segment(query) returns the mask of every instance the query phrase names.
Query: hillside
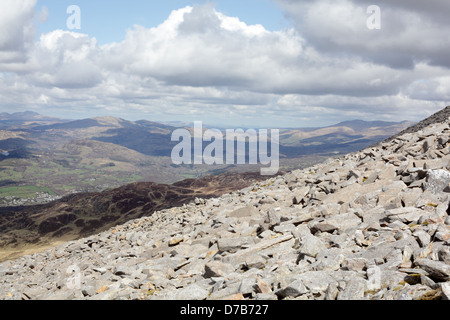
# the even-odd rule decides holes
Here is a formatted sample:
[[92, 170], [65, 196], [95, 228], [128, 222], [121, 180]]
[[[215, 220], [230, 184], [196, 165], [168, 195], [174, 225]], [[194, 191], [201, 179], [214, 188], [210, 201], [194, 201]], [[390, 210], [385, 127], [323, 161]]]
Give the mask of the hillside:
[[[170, 158], [170, 139], [171, 127], [147, 121], [132, 122], [112, 117], [100, 117], [96, 118], [71, 121], [59, 121], [43, 124], [39, 121], [31, 123], [17, 123], [8, 130], [0, 130], [0, 207], [40, 204], [48, 202], [69, 194], [100, 191], [140, 181], [151, 181], [157, 183], [173, 183], [188, 178], [196, 178], [217, 172], [221, 173], [227, 171], [227, 166], [200, 167], [182, 166], [174, 166]], [[159, 155], [158, 145], [165, 148], [164, 155]], [[135, 146], [130, 146], [126, 140]], [[251, 171], [247, 167], [242, 169]]]
[[155, 211], [183, 205], [199, 198], [208, 198], [220, 196], [226, 193], [243, 188], [257, 181], [264, 180], [258, 173], [236, 174], [228, 173], [215, 176], [209, 176], [197, 179], [187, 179], [171, 185], [148, 182], [138, 182], [114, 189], [101, 192], [89, 193], [81, 193], [67, 196], [47, 204], [26, 207], [0, 208], [0, 261], [18, 257], [26, 253], [30, 254], [57, 243], [74, 240], [96, 234], [113, 226], [125, 223], [133, 219], [151, 215]]
[[412, 126], [410, 126], [396, 134], [384, 140], [383, 142], [388, 142], [398, 137], [399, 136], [409, 133], [414, 133], [427, 127], [433, 124], [438, 123], [445, 122], [448, 118], [450, 114], [450, 106], [447, 106], [447, 107], [434, 114], [427, 118]]
[[[3, 112], [0, 116], [0, 207], [31, 205], [49, 202], [69, 194], [84, 192], [95, 192], [113, 188], [140, 181], [169, 184], [189, 178], [195, 178], [228, 172], [240, 173], [260, 171], [260, 165], [235, 166], [231, 165], [185, 165], [181, 166], [173, 165], [170, 157], [172, 149], [177, 143], [171, 141], [171, 134], [176, 128], [166, 124], [145, 120], [133, 121], [112, 117], [102, 117], [74, 120], [67, 120], [49, 117], [32, 112], [7, 114]], [[301, 128], [281, 129], [280, 134], [280, 168], [284, 171], [303, 168], [322, 161], [328, 157], [357, 151], [400, 131], [408, 126], [409, 122], [370, 122], [355, 120], [324, 128]]]
[[450, 116], [448, 107], [439, 117], [430, 117], [420, 128], [371, 147], [260, 182], [215, 198], [191, 202], [182, 206], [161, 210], [145, 217], [127, 222], [86, 238], [62, 244], [43, 252], [0, 264], [0, 299], [72, 299], [113, 300], [118, 299], [237, 300], [241, 299], [272, 300], [290, 299], [307, 300], [450, 300]]

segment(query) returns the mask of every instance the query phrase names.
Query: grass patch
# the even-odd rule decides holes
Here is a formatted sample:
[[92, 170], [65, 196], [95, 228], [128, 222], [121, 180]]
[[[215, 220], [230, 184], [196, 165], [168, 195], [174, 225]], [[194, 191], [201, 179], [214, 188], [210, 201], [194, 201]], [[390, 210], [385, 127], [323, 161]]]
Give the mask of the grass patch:
[[7, 197], [28, 198], [35, 198], [37, 192], [42, 192], [47, 193], [51, 195], [55, 195], [55, 193], [50, 189], [46, 187], [28, 186], [19, 186], [15, 187], [8, 187], [0, 188], [0, 197]]

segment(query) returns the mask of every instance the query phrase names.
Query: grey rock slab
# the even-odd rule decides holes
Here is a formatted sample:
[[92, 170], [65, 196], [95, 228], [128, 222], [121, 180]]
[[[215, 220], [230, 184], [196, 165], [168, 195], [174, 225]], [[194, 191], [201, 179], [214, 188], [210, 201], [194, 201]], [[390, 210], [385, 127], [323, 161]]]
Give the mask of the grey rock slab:
[[35, 286], [30, 288], [30, 287], [23, 290], [22, 295], [28, 300], [38, 300], [44, 295], [48, 292], [46, 289], [39, 286]]
[[379, 172], [373, 172], [373, 173], [368, 176], [368, 177], [364, 179], [363, 184], [370, 184], [374, 182], [378, 179], [379, 175]]
[[136, 280], [128, 278], [125, 278], [120, 281], [121, 287], [121, 288], [125, 288], [129, 287], [133, 289], [139, 289], [140, 287], [140, 283]]
[[367, 210], [361, 210], [355, 213], [357, 215], [361, 217], [363, 222], [369, 225], [375, 222], [375, 223], [379, 223], [382, 219], [386, 218], [386, 211], [383, 206], [378, 206], [374, 208]]
[[346, 258], [341, 265], [351, 271], [361, 271], [365, 268], [366, 268], [367, 259], [363, 258]]
[[438, 259], [443, 262], [449, 265], [450, 265], [450, 247], [448, 246], [442, 246], [442, 247], [438, 252]]
[[316, 257], [316, 262], [311, 265], [311, 268], [315, 270], [339, 270], [344, 262], [345, 260], [346, 253], [343, 249], [335, 248], [329, 248], [331, 249], [326, 249], [320, 252]]
[[432, 279], [425, 275], [420, 275], [420, 283], [434, 289], [435, 288], [437, 287], [435, 282]]
[[329, 271], [307, 271], [296, 276], [296, 280], [300, 281], [304, 284], [307, 289], [313, 293], [324, 293], [327, 289], [330, 283], [336, 281]]
[[259, 254], [258, 254], [254, 253], [256, 254], [251, 254], [245, 257], [243, 262], [246, 268], [249, 269], [255, 268], [258, 269], [264, 269], [266, 265], [267, 261], [264, 257]]
[[239, 293], [239, 291], [240, 283], [235, 283], [233, 284], [229, 284], [225, 287], [217, 291], [212, 292], [207, 298], [207, 300], [218, 300], [226, 298], [238, 293]]
[[426, 271], [433, 280], [442, 281], [448, 281], [450, 277], [450, 265], [445, 263], [441, 261], [436, 261], [428, 259], [418, 259], [414, 261], [414, 264], [419, 267]]
[[450, 216], [447, 216], [445, 219], [444, 224], [445, 222], [445, 225], [449, 226], [450, 224]]
[[450, 172], [446, 170], [440, 169], [436, 170], [427, 170], [426, 181], [424, 185], [424, 189], [430, 191], [435, 194], [443, 192], [444, 189], [449, 185], [450, 181]]
[[325, 221], [323, 222], [318, 222], [311, 225], [310, 229], [312, 234], [314, 234], [318, 232], [323, 232], [332, 233], [340, 228], [332, 224]]
[[302, 255], [307, 255], [312, 257], [316, 257], [320, 252], [326, 249], [326, 246], [324, 242], [319, 238], [312, 235], [306, 235], [301, 238], [301, 244], [299, 250], [299, 254]]
[[231, 273], [235, 271], [235, 269], [232, 264], [225, 263], [218, 261], [211, 261], [205, 265], [205, 271], [204, 276], [205, 278], [218, 277], [224, 277]]
[[345, 289], [338, 294], [337, 299], [338, 300], [358, 300], [362, 299], [367, 288], [367, 284], [365, 280], [360, 278], [356, 278], [349, 280], [345, 285]]
[[442, 299], [445, 300], [450, 300], [450, 282], [444, 282], [446, 283], [441, 283], [440, 285], [442, 292]]
[[82, 294], [89, 297], [95, 295], [96, 291], [95, 289], [95, 285], [86, 285], [82, 287]]
[[254, 238], [250, 237], [236, 237], [234, 238], [224, 238], [218, 239], [217, 243], [219, 251], [234, 253], [246, 246], [248, 246], [247, 247], [251, 245], [255, 242]]
[[416, 238], [418, 242], [421, 247], [426, 247], [430, 244], [431, 240], [431, 237], [428, 233], [423, 230], [417, 230], [417, 231], [413, 233]]
[[255, 300], [262, 301], [278, 300], [278, 298], [275, 294], [271, 294], [257, 293], [255, 296]]
[[274, 232], [279, 233], [283, 233], [283, 234], [291, 232], [295, 232], [295, 231], [297, 227], [293, 224], [289, 222], [285, 222], [280, 225], [275, 226], [273, 229]]
[[293, 192], [293, 204], [295, 205], [300, 204], [307, 194], [310, 192], [311, 188], [309, 186], [305, 186], [303, 187], [294, 189]]
[[347, 258], [363, 258], [372, 261], [376, 259], [384, 260], [384, 257], [388, 255], [391, 251], [395, 249], [399, 249], [403, 250], [407, 247], [409, 247], [413, 250], [420, 249], [419, 245], [416, 240], [412, 235], [408, 237], [397, 241], [389, 242], [385, 241], [381, 241], [368, 247], [367, 249], [356, 252]]
[[204, 288], [194, 283], [184, 288], [177, 290], [176, 294], [175, 295], [175, 300], [204, 300], [209, 297], [210, 292]]
[[120, 265], [116, 267], [114, 271], [114, 275], [119, 276], [130, 275], [134, 270], [133, 268], [126, 265]]
[[257, 253], [268, 248], [273, 247], [290, 240], [294, 237], [290, 234], [284, 235], [273, 239], [264, 240], [246, 249], [241, 250], [236, 253], [228, 255], [223, 258], [223, 261], [231, 264], [235, 264], [244, 262], [246, 257], [251, 254]]
[[337, 297], [339, 293], [338, 285], [337, 282], [333, 282], [329, 284], [324, 296], [324, 300], [336, 300]]
[[255, 289], [257, 293], [264, 294], [273, 294], [272, 290], [272, 286], [267, 282], [270, 282], [270, 279], [269, 281], [266, 279], [262, 279], [258, 277], [256, 281]]
[[361, 176], [361, 172], [357, 171], [359, 170], [353, 169], [351, 170], [350, 170], [347, 176], [347, 179], [351, 179], [349, 178], [354, 177], [357, 179]]
[[248, 295], [253, 293], [254, 291], [255, 293], [256, 282], [256, 278], [250, 277], [248, 278], [246, 278], [242, 279], [242, 280], [239, 287], [239, 292], [243, 294], [244, 295]]
[[255, 207], [251, 206], [247, 206], [247, 207], [240, 208], [231, 212], [227, 214], [227, 217], [236, 218], [240, 218], [257, 217], [261, 214], [259, 212]]
[[448, 216], [450, 211], [450, 201], [446, 201], [448, 202], [443, 202], [439, 204], [438, 205], [436, 208], [436, 215], [445, 220]]
[[272, 208], [271, 207], [268, 211], [267, 216], [268, 216], [269, 224], [271, 227], [279, 225], [281, 221], [281, 217], [280, 213]]
[[394, 300], [433, 300], [442, 298], [442, 294], [441, 290], [437, 289], [432, 289], [426, 285], [418, 284], [412, 285], [406, 284], [400, 289], [395, 291], [393, 296]]
[[382, 269], [377, 266], [372, 266], [368, 268], [367, 267], [366, 273], [367, 271], [367, 289], [371, 291], [376, 291], [381, 290], [382, 286]]
[[309, 228], [306, 224], [302, 224], [297, 226], [296, 227], [296, 228], [290, 231], [291, 233], [295, 238], [300, 240], [303, 236], [310, 235], [311, 235], [311, 233]]
[[334, 215], [326, 219], [326, 222], [332, 225], [333, 225], [339, 229], [339, 233], [349, 233], [357, 228], [361, 223], [361, 218], [359, 218], [356, 214], [351, 212], [346, 212], [348, 213], [338, 214]]
[[300, 212], [300, 213], [293, 217], [293, 218], [290, 222], [295, 225], [297, 226], [303, 223], [308, 222], [314, 219], [315, 217], [313, 212]]
[[104, 274], [108, 271], [108, 269], [103, 267], [96, 267], [92, 269], [94, 271], [99, 273], [103, 275]]
[[283, 299], [287, 297], [297, 297], [308, 292], [308, 290], [305, 286], [302, 281], [297, 279], [292, 282], [287, 286], [286, 287], [279, 290], [275, 293], [280, 299]]
[[58, 292], [51, 294], [46, 297], [45, 297], [40, 300], [53, 301], [63, 301], [74, 300], [76, 297], [75, 293], [66, 291], [67, 292]]
[[403, 208], [399, 208], [388, 210], [387, 213], [388, 218], [391, 222], [397, 220], [407, 224], [413, 223], [417, 223], [421, 216], [425, 213], [423, 210], [413, 207], [401, 207]]

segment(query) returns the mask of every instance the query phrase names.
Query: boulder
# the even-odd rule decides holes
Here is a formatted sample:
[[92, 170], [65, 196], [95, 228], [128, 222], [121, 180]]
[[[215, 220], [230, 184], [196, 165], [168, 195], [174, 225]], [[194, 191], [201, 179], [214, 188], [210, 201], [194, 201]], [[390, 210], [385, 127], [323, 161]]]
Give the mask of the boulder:
[[450, 265], [444, 262], [440, 261], [436, 261], [428, 259], [418, 259], [414, 261], [414, 264], [427, 272], [431, 278], [437, 281], [448, 281], [450, 277]]
[[435, 170], [428, 170], [426, 176], [426, 181], [424, 184], [424, 189], [430, 191], [435, 194], [442, 193], [449, 186], [450, 182], [450, 172], [446, 170], [442, 169], [439, 169]]

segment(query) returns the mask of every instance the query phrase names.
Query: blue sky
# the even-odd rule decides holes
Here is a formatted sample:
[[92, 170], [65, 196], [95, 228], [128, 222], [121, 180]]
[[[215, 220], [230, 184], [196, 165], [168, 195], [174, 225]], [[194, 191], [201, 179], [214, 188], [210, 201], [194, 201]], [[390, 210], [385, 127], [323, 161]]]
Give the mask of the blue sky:
[[[73, 119], [109, 115], [131, 120], [145, 119], [155, 121], [202, 121], [210, 125], [272, 128], [325, 126], [351, 119], [396, 121], [407, 120], [418, 121], [450, 104], [450, 21], [446, 15], [450, 10], [450, 2], [441, 0], [375, 1], [381, 14], [374, 18], [368, 10], [375, 3], [371, 0], [218, 0], [213, 2], [176, 0], [156, 1], [130, 0], [0, 0], [0, 112], [34, 111], [43, 114]], [[81, 30], [67, 29], [67, 7], [78, 4], [81, 11]], [[379, 23], [380, 28], [369, 28], [369, 21]]]
[[[90, 37], [94, 37], [102, 44], [122, 41], [125, 36], [127, 30], [132, 28], [136, 24], [149, 28], [157, 26], [166, 20], [172, 10], [204, 3], [209, 1], [167, 0], [162, 1], [136, 0], [52, 0], [38, 0], [38, 8], [46, 7], [48, 11], [47, 21], [39, 23], [39, 34], [48, 32], [58, 29], [67, 29], [66, 21], [69, 16], [66, 12], [69, 5], [78, 5], [81, 10], [82, 23], [80, 32], [88, 34]], [[269, 0], [217, 0], [212, 2], [217, 10], [228, 16], [236, 17], [250, 25], [261, 24], [267, 29], [273, 31], [280, 30], [289, 26], [289, 22], [285, 17], [280, 7], [275, 3]]]

